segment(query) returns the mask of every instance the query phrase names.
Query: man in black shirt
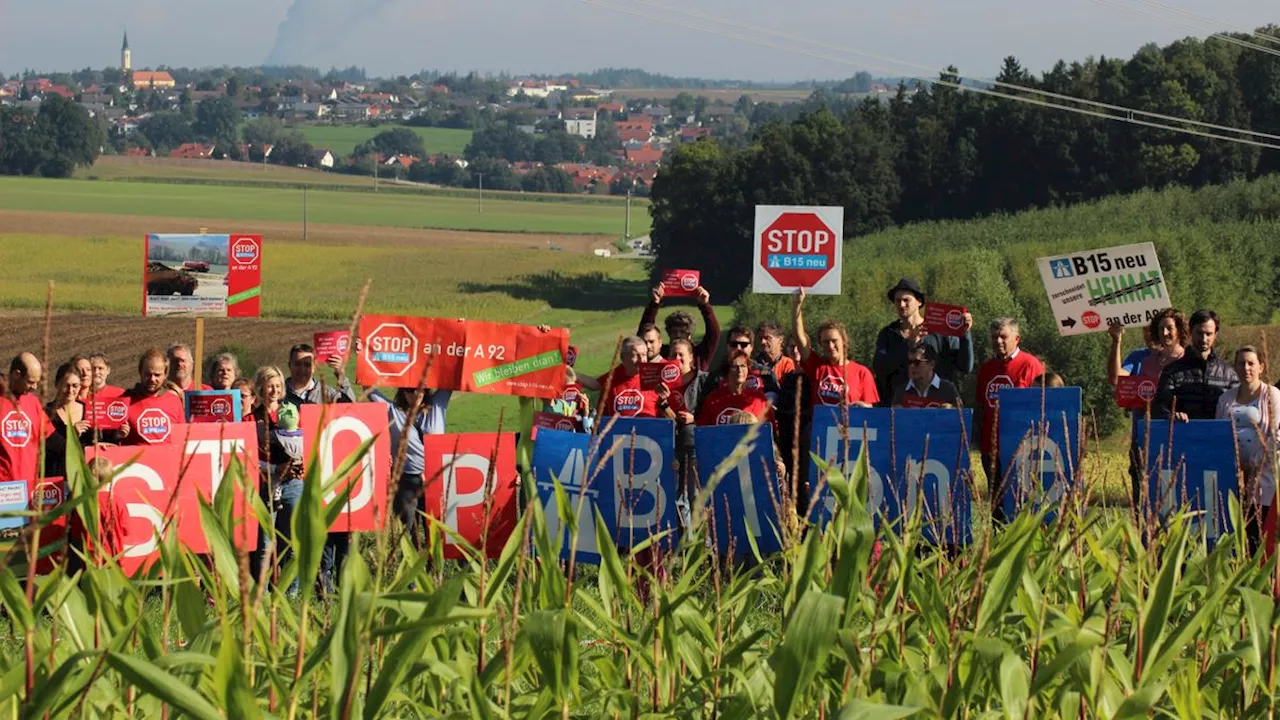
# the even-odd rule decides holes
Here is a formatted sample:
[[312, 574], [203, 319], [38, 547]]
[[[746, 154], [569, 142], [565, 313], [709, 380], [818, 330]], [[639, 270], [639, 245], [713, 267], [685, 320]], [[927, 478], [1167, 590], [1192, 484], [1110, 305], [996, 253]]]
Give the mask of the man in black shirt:
[[1199, 310], [1192, 315], [1189, 322], [1191, 343], [1183, 357], [1167, 365], [1161, 374], [1153, 411], [1161, 417], [1170, 417], [1182, 421], [1214, 418], [1218, 400], [1221, 395], [1238, 387], [1239, 379], [1234, 369], [1214, 353], [1220, 327], [1217, 315], [1211, 310]]

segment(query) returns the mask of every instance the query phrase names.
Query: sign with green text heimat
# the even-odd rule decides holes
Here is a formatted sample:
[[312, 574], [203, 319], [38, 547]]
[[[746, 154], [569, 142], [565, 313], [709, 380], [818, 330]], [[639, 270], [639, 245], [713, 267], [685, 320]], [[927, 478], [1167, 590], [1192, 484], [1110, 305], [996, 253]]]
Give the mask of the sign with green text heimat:
[[1058, 330], [1063, 337], [1104, 331], [1111, 326], [1145, 325], [1157, 312], [1171, 306], [1167, 285], [1152, 242], [1094, 250], [1038, 259], [1039, 268]]

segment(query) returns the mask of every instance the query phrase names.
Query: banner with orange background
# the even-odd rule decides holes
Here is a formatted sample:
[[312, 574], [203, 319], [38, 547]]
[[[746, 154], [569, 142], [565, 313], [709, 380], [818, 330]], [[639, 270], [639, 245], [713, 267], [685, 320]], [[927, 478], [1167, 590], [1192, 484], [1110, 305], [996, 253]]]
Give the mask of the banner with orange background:
[[553, 399], [563, 391], [565, 384], [565, 359], [568, 354], [569, 333], [563, 328], [543, 332], [531, 326], [404, 316], [368, 315], [361, 317], [358, 334], [361, 344], [357, 365], [357, 382], [366, 386], [417, 387], [425, 368], [427, 388], [480, 393]]

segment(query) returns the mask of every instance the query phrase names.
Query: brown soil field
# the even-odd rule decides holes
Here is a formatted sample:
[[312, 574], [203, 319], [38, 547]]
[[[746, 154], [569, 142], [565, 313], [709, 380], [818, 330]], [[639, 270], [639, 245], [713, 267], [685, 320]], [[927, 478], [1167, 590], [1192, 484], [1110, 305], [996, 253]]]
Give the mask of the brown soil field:
[[[72, 313], [53, 316], [49, 359], [51, 371], [75, 353], [104, 352], [112, 363], [112, 385], [128, 386], [136, 382], [135, 366], [138, 355], [147, 348], [156, 347], [163, 349], [175, 342], [194, 343], [194, 320], [187, 318], [156, 318]], [[311, 343], [315, 332], [343, 329], [340, 323], [326, 323], [248, 319], [208, 318], [206, 322], [204, 353], [207, 357], [223, 345], [235, 345], [243, 363], [248, 367], [270, 364], [285, 366], [291, 345], [302, 342]], [[7, 371], [9, 360], [20, 351], [32, 351], [39, 357], [42, 353], [44, 319], [42, 313], [0, 313], [0, 356]]]
[[[589, 252], [594, 249], [612, 247], [612, 237], [601, 235], [555, 235], [336, 225], [309, 223], [307, 235], [308, 244], [352, 245], [354, 238], [367, 238], [383, 245], [472, 245], [479, 243], [510, 246], [544, 248], [553, 243], [570, 252]], [[226, 219], [168, 218], [149, 216], [0, 210], [0, 233], [63, 235], [85, 235], [85, 228], [92, 228], [94, 236], [142, 236], [148, 233], [191, 233], [202, 227], [215, 231], [226, 224]], [[237, 232], [262, 235], [277, 240], [302, 241], [300, 223], [247, 220], [236, 222]]]

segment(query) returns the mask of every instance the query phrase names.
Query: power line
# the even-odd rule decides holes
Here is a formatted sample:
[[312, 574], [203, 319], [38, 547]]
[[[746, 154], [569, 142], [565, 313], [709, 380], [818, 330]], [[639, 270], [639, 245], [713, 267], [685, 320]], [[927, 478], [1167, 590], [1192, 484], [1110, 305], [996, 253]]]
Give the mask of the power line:
[[[1204, 28], [1186, 22], [1173, 19], [1151, 11], [1129, 6], [1113, 0], [1093, 0], [1093, 2], [1125, 11], [1178, 25], [1196, 32], [1205, 32]], [[1219, 40], [1242, 47], [1255, 50], [1280, 57], [1280, 50], [1243, 40], [1221, 32], [1210, 32], [1209, 38]], [[1135, 0], [1141, 3], [1145, 0]]]
[[[1280, 141], [1280, 135], [1276, 135], [1174, 116], [1072, 96], [984, 77], [964, 76], [953, 73], [962, 80], [967, 79], [1008, 89], [1063, 100], [1079, 104], [1136, 115], [1211, 129]], [[935, 73], [945, 72], [945, 70], [932, 66], [830, 44], [809, 38], [780, 32], [729, 19], [667, 6], [652, 0], [632, 0], [637, 3], [715, 23], [726, 25], [761, 34], [767, 35], [826, 49], [860, 56]]]
[[1179, 7], [1160, 2], [1156, 0], [1131, 0], [1170, 12], [1192, 18], [1216, 28], [1225, 27], [1235, 32], [1251, 36], [1257, 39], [1273, 43], [1280, 44], [1280, 38], [1226, 23], [1193, 12]]
[[[939, 85], [1051, 109], [1057, 109], [1093, 117], [1127, 123], [1162, 130], [1270, 149], [1280, 149], [1280, 145], [1183, 127], [1172, 126], [1133, 117], [1146, 112], [1114, 105], [1128, 115], [1122, 116], [1043, 101], [1028, 97], [999, 92], [935, 78], [927, 78], [915, 75], [906, 76], [927, 84]], [[756, 37], [734, 33], [622, 6], [605, 0], [579, 0], [586, 4], [664, 23], [784, 51], [858, 67], [852, 60], [789, 45], [783, 45]], [[864, 63], [866, 67], [888, 74], [901, 73], [896, 69]], [[1228, 131], [1265, 137], [1276, 137], [1241, 129], [1222, 127]], [[1032, 89], [1014, 85], [1019, 91], [1027, 91]], [[1177, 118], [1171, 118], [1178, 122], [1198, 122]], [[1074, 98], [1070, 99], [1075, 102], [1093, 102]]]
[[[1124, 113], [1123, 117], [1106, 114], [1096, 115], [1121, 120], [1138, 116], [1271, 140], [1280, 141], [1280, 135], [1216, 124], [1082, 98], [983, 77], [963, 76], [958, 73], [953, 73], [962, 83], [966, 79], [1011, 90], [1065, 101], [1087, 106]], [[947, 72], [936, 67], [849, 48], [845, 48], [809, 38], [767, 29], [730, 19], [668, 6], [653, 0], [633, 0], [635, 3], [686, 16], [705, 22], [732, 27], [753, 33], [780, 38], [791, 42], [859, 56], [934, 73]], [[656, 20], [676, 23], [684, 27], [755, 42], [753, 38], [722, 33], [715, 30], [626, 9], [614, 3], [610, 8]], [[767, 46], [828, 59], [836, 59], [825, 55], [816, 55], [792, 48], [769, 44]], [[916, 77], [914, 79], [932, 83], [946, 84], [936, 79]], [[611, 5], [597, 0], [582, 0], [603, 7]], [[985, 89], [964, 85], [962, 89], [973, 91], [984, 91]], [[998, 97], [1020, 99], [1013, 96], [985, 91]], [[902, 70], [877, 68], [885, 72], [898, 74]], [[1049, 105], [1067, 110], [1078, 109], [1054, 104]], [[1203, 136], [1219, 137], [1211, 134]], [[837, 61], [852, 64], [844, 60]]]

